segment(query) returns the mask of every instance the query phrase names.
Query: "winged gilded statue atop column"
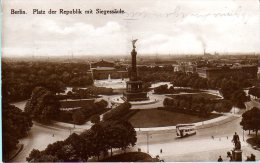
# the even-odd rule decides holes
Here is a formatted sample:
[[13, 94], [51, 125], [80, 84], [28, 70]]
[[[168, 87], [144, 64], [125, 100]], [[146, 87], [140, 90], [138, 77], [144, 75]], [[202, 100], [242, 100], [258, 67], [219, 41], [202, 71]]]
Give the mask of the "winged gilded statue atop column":
[[133, 41], [132, 39], [132, 43], [134, 50], [136, 48], [135, 43], [136, 43], [138, 39], [134, 39]]

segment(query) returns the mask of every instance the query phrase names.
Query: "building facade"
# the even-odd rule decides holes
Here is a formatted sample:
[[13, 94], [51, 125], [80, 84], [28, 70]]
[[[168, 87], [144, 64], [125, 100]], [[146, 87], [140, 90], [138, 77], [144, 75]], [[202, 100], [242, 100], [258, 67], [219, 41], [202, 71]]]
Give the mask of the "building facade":
[[208, 79], [214, 79], [223, 77], [228, 76], [242, 76], [246, 78], [253, 79], [257, 78], [257, 73], [258, 69], [256, 65], [240, 65], [242, 66], [230, 67], [225, 67], [225, 66], [218, 68], [206, 68], [205, 71], [207, 80]]
[[100, 60], [102, 61], [90, 63], [90, 70], [92, 74], [93, 79], [96, 80], [108, 79], [109, 78], [114, 79], [127, 78], [128, 76], [128, 71], [125, 69], [123, 69], [115, 68], [115, 64], [111, 62], [106, 62], [108, 61]]

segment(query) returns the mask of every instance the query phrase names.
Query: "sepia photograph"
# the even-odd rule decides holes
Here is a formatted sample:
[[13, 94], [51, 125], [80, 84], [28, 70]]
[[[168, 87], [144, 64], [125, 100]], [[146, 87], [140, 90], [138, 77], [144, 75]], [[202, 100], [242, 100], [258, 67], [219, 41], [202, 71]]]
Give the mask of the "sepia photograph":
[[260, 161], [260, 12], [260, 0], [94, 0], [1, 0], [1, 44], [2, 142], [2, 162], [229, 162]]

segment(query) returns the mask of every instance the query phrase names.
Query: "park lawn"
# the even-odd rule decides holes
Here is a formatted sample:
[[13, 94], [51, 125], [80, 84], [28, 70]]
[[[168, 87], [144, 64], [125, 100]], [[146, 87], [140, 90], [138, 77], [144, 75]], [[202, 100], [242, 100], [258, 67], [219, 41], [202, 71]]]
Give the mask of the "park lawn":
[[211, 119], [221, 116], [222, 115], [216, 114], [211, 114], [208, 118], [200, 117], [199, 116], [186, 114], [168, 111], [164, 110], [152, 109], [140, 109], [127, 120], [136, 128], [141, 128], [156, 127], [175, 126], [176, 124], [185, 123], [194, 123]]
[[[257, 146], [259, 149], [260, 145], [260, 136], [255, 137], [255, 134], [254, 136], [246, 140], [248, 144], [249, 143], [253, 148], [253, 146]], [[252, 133], [252, 135], [253, 135], [253, 134]]]
[[192, 94], [187, 94], [173, 95], [167, 95], [165, 96], [172, 97], [177, 96], [181, 96], [184, 95], [182, 96], [192, 95], [193, 98], [205, 98], [207, 100], [212, 99], [216, 99], [221, 98], [219, 96], [207, 93], [190, 93]]
[[120, 154], [109, 157], [102, 160], [99, 162], [153, 162], [155, 161], [149, 154], [141, 152], [130, 152], [128, 153]]

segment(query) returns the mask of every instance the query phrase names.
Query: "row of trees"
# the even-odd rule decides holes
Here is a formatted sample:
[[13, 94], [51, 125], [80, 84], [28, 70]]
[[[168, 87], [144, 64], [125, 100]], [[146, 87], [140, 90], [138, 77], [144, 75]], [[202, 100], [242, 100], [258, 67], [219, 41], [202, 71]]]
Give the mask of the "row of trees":
[[101, 100], [92, 104], [92, 103], [84, 107], [81, 107], [77, 109], [71, 110], [65, 111], [67, 110], [60, 110], [61, 105], [56, 95], [50, 91], [42, 87], [36, 87], [33, 91], [31, 97], [26, 104], [25, 108], [25, 112], [29, 115], [31, 116], [31, 118], [38, 122], [43, 123], [49, 123], [52, 121], [50, 120], [55, 120], [77, 124], [81, 124], [85, 123], [87, 119], [94, 115], [99, 114], [103, 112], [107, 109], [108, 103], [107, 101], [103, 100]]
[[176, 87], [189, 87], [197, 89], [219, 89], [225, 87], [226, 83], [231, 82], [235, 84], [240, 88], [244, 88], [252, 86], [248, 79], [245, 77], [240, 75], [240, 76], [236, 75], [230, 76], [225, 76], [214, 79], [208, 79], [200, 77], [197, 73], [187, 73], [179, 71], [178, 72], [170, 71], [162, 71], [156, 70], [158, 71], [153, 71], [154, 68], [153, 68], [145, 67], [147, 68], [139, 70], [139, 75], [141, 79], [142, 80], [146, 82], [152, 82], [161, 81], [159, 82], [165, 81], [172, 82], [173, 86]]
[[104, 100], [100, 100], [100, 101], [94, 103], [87, 106], [72, 110], [67, 110], [69, 111], [63, 110], [61, 110], [59, 114], [59, 118], [57, 120], [65, 122], [69, 123], [68, 122], [80, 125], [86, 122], [86, 120], [90, 118], [93, 119], [90, 117], [97, 115], [106, 111], [107, 110], [108, 102]]
[[223, 112], [229, 112], [232, 108], [232, 104], [230, 101], [226, 100], [208, 100], [202, 97], [198, 98], [194, 98], [190, 95], [183, 96], [185, 95], [181, 95], [179, 96], [175, 96], [172, 98], [165, 98], [163, 103], [165, 107], [164, 109], [172, 111], [175, 111], [189, 114], [193, 114], [198, 115], [204, 117], [208, 117], [212, 111]]
[[10, 152], [11, 152], [17, 148], [17, 144], [20, 142], [17, 140], [27, 135], [29, 131], [33, 124], [32, 125], [32, 120], [29, 115], [18, 108], [14, 106], [7, 103], [3, 102], [2, 107], [2, 123], [3, 135], [2, 139], [3, 147], [3, 159], [4, 161], [8, 161], [10, 156]]
[[94, 125], [88, 130], [84, 132], [79, 135], [74, 133], [67, 138], [66, 140], [62, 141], [58, 141], [54, 143], [49, 145], [45, 150], [41, 151], [35, 149], [31, 151], [30, 155], [26, 160], [30, 162], [58, 162], [56, 161], [63, 162], [86, 162], [89, 158], [97, 156], [98, 158], [102, 154], [107, 154], [110, 149], [112, 156], [112, 149], [116, 148], [124, 150], [129, 146], [134, 146], [137, 140], [136, 136], [136, 132], [133, 127], [129, 122], [125, 121], [109, 121], [107, 122], [101, 122]]
[[[175, 72], [169, 73], [167, 72], [163, 74], [155, 73], [148, 73], [142, 76], [144, 80], [153, 81], [157, 81], [155, 80], [160, 79], [162, 81], [171, 81], [174, 87], [189, 87], [195, 89], [218, 89], [222, 95], [226, 100], [230, 100], [234, 103], [232, 104], [241, 108], [244, 107], [244, 102], [245, 102], [250, 99], [248, 98], [243, 90], [243, 88], [251, 86], [247, 79], [243, 78], [236, 78], [234, 77], [214, 79], [206, 79], [199, 76], [198, 74], [192, 73]], [[172, 87], [168, 89], [166, 85], [165, 85], [155, 88], [155, 93], [175, 93], [174, 89]], [[254, 89], [249, 92], [253, 92], [255, 96], [257, 93], [257, 89]]]
[[175, 72], [173, 76], [172, 82], [174, 86], [179, 87], [187, 87], [203, 89], [219, 89], [225, 87], [226, 83], [228, 83], [232, 82], [232, 84], [236, 85], [240, 88], [244, 88], [252, 86], [251, 85], [251, 84], [248, 80], [248, 79], [242, 76], [231, 76], [221, 77], [213, 79], [208, 79], [200, 77], [197, 73], [191, 73]]
[[87, 86], [92, 84], [93, 82], [91, 74], [87, 73], [89, 69], [89, 63], [78, 63], [44, 62], [2, 62], [2, 84], [3, 96], [4, 100], [16, 101], [19, 100], [24, 100], [29, 98], [33, 89], [38, 86], [42, 86], [56, 93], [64, 92], [66, 86], [79, 87]]

